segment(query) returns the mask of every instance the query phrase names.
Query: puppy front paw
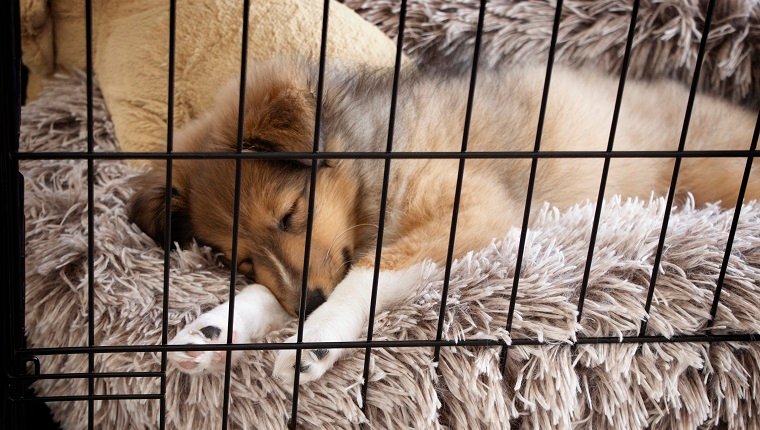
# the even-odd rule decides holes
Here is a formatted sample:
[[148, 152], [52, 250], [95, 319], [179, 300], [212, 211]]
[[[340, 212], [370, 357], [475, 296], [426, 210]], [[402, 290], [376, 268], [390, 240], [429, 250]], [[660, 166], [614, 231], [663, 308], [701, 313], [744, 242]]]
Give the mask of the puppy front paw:
[[[204, 314], [181, 330], [168, 344], [173, 345], [196, 345], [227, 344], [227, 330], [228, 320], [225, 314], [210, 312]], [[227, 351], [178, 351], [168, 353], [168, 359], [175, 364], [181, 371], [191, 374], [200, 373], [206, 371], [224, 369]], [[245, 342], [240, 337], [237, 330], [232, 332], [232, 343]], [[231, 358], [233, 365], [242, 354], [242, 351], [233, 351]]]
[[[349, 342], [359, 340], [366, 325], [369, 311], [374, 272], [372, 268], [353, 269], [340, 283], [326, 302], [313, 311], [304, 323], [303, 332], [303, 341], [308, 343], [335, 342]], [[317, 348], [303, 350], [298, 364], [296, 359], [297, 351], [293, 349], [280, 350], [277, 356], [272, 374], [292, 388], [295, 372], [299, 370], [299, 383], [315, 381], [323, 376], [345, 352], [345, 348]], [[413, 282], [419, 279], [419, 264], [401, 271], [381, 273], [378, 283], [376, 313], [406, 297]], [[285, 342], [295, 343], [295, 335]]]
[[[296, 363], [297, 350], [282, 350], [278, 354], [274, 367], [273, 375], [281, 380], [288, 386], [292, 387], [295, 375], [296, 367], [300, 372], [299, 383], [306, 383], [319, 379], [331, 368], [341, 355], [342, 350], [338, 349], [333, 349], [321, 348], [319, 349], [304, 349], [301, 354], [300, 363]], [[304, 330], [304, 341], [313, 342], [327, 341], [327, 339], [317, 339], [318, 336], [307, 336], [306, 330]], [[296, 336], [292, 336], [284, 342], [289, 343], [296, 343]]]

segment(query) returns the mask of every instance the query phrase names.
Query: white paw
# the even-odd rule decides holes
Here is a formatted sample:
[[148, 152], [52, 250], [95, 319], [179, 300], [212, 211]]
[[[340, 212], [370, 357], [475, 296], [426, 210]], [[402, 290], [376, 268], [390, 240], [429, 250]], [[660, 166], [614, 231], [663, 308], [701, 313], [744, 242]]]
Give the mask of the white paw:
[[[359, 340], [366, 323], [369, 311], [374, 272], [372, 268], [359, 268], [353, 270], [340, 282], [326, 302], [316, 309], [303, 324], [303, 342], [347, 342]], [[300, 362], [296, 363], [297, 350], [283, 350], [278, 353], [272, 374], [292, 387], [296, 369], [300, 372], [299, 383], [311, 382], [323, 376], [345, 352], [344, 348], [329, 349], [303, 349]], [[399, 271], [381, 271], [378, 282], [376, 314], [409, 296], [412, 286], [420, 279], [421, 265], [417, 264]], [[295, 343], [295, 337], [291, 337], [286, 342]]]
[[[364, 323], [362, 312], [352, 312], [358, 308], [354, 306], [345, 307], [345, 302], [336, 300], [328, 301], [316, 309], [304, 323], [303, 332], [303, 342], [345, 342], [358, 340]], [[278, 353], [274, 366], [273, 375], [292, 389], [296, 368], [300, 371], [299, 384], [315, 381], [324, 375], [347, 350], [343, 348], [330, 349], [328, 348], [302, 349], [300, 364], [296, 364], [297, 350], [282, 350]], [[296, 335], [286, 339], [286, 343], [295, 343]]]
[[[193, 345], [226, 344], [228, 319], [226, 313], [216, 312], [207, 312], [181, 330], [168, 344], [173, 345]], [[168, 359], [175, 364], [183, 372], [192, 374], [212, 370], [224, 369], [226, 359], [226, 351], [179, 351], [169, 352]], [[237, 343], [248, 341], [239, 337], [238, 331], [233, 331], [232, 342]], [[233, 365], [242, 354], [242, 351], [232, 351], [232, 359]]]
[[[342, 350], [325, 348], [323, 349], [306, 349], [302, 350], [300, 363], [298, 367], [300, 372], [299, 383], [307, 383], [318, 379], [322, 376], [331, 368], [341, 355]], [[282, 350], [278, 354], [274, 367], [273, 375], [285, 383], [287, 387], [292, 387], [295, 375], [297, 350]], [[319, 341], [328, 341], [325, 339], [315, 339], [315, 336], [307, 336], [306, 327], [304, 333], [304, 341], [314, 342]], [[296, 343], [296, 336], [292, 336], [285, 341], [288, 343]]]

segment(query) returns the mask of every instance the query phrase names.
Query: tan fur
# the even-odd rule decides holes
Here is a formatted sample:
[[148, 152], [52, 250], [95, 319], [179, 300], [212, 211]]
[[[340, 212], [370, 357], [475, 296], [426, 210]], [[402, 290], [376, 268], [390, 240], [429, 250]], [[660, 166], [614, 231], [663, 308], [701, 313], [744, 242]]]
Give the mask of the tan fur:
[[[242, 161], [239, 257], [240, 266], [270, 288], [288, 311], [297, 312], [301, 278], [308, 204], [309, 161]], [[349, 262], [355, 267], [372, 267], [384, 161], [343, 159], [321, 164], [318, 173], [308, 287], [328, 295], [344, 276]], [[430, 258], [439, 264], [445, 262], [459, 160], [392, 160], [381, 268], [393, 271]], [[247, 150], [311, 152], [316, 102], [316, 68], [299, 62], [276, 61], [254, 66], [247, 79], [243, 141]], [[544, 77], [542, 67], [528, 67], [479, 73], [467, 151], [533, 151]], [[386, 151], [392, 70], [342, 70], [337, 68], [326, 75], [320, 149], [326, 151]], [[479, 248], [522, 222], [531, 159], [475, 159], [466, 161], [454, 256]], [[402, 74], [393, 143], [394, 151], [460, 151], [462, 140], [469, 76], [423, 77], [410, 70]], [[541, 151], [606, 150], [618, 80], [583, 71], [555, 68], [541, 141]], [[176, 195], [172, 208], [180, 221], [185, 213], [193, 236], [230, 256], [235, 161], [186, 160], [174, 162]], [[615, 150], [673, 150], [677, 149], [689, 91], [671, 82], [644, 83], [630, 80], [627, 84], [615, 141]], [[744, 110], [705, 95], [697, 96], [685, 149], [748, 149], [752, 135], [755, 116]], [[597, 197], [603, 162], [602, 158], [539, 159], [532, 207], [548, 202], [561, 207]], [[677, 193], [693, 192], [698, 202], [721, 201], [729, 207], [735, 203], [745, 158], [683, 159]], [[237, 128], [238, 85], [233, 83], [221, 92], [213, 109], [177, 135], [177, 151], [235, 151]], [[605, 195], [643, 196], [667, 194], [674, 161], [666, 158], [613, 158]], [[156, 238], [163, 199], [160, 190], [164, 179], [160, 173], [149, 173], [139, 185], [131, 207], [132, 218], [147, 232]], [[760, 192], [760, 175], [753, 173], [748, 198], [756, 198]], [[279, 227], [280, 219], [295, 207], [287, 231]], [[278, 272], [276, 259], [287, 268], [287, 280]]]

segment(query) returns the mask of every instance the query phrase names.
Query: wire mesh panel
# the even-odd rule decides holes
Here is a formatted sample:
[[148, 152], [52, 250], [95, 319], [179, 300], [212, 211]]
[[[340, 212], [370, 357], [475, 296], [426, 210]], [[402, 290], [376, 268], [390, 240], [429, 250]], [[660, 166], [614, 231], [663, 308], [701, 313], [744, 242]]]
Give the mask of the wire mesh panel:
[[[718, 310], [753, 163], [760, 130], [760, 114], [747, 150], [685, 149], [716, 1], [709, 1], [677, 150], [615, 150], [615, 139], [639, 16], [640, 0], [633, 1], [606, 149], [597, 151], [546, 151], [542, 147], [548, 104], [564, 6], [562, 0], [556, 1], [533, 149], [529, 151], [472, 151], [468, 147], [488, 1], [479, 0], [466, 106], [460, 151], [414, 152], [393, 150], [407, 15], [407, 0], [399, 0], [395, 63], [393, 71], [387, 138], [384, 152], [330, 152], [320, 150], [326, 74], [331, 1], [323, 2], [312, 151], [308, 152], [255, 152], [243, 150], [248, 69], [250, 0], [243, 0], [241, 55], [235, 150], [227, 152], [183, 152], [174, 150], [176, 21], [177, 1], [169, 0], [168, 80], [166, 146], [163, 152], [104, 152], [95, 150], [93, 112], [93, 26], [92, 1], [85, 1], [87, 132], [86, 151], [19, 152], [18, 137], [21, 96], [24, 90], [21, 80], [18, 1], [10, 1], [4, 7], [0, 61], [2, 164], [1, 214], [3, 258], [1, 271], [6, 288], [2, 298], [3, 365], [8, 382], [3, 385], [3, 416], [9, 417], [9, 428], [26, 428], [21, 420], [24, 405], [35, 402], [87, 402], [87, 428], [94, 428], [98, 400], [151, 400], [159, 402], [159, 429], [167, 427], [167, 353], [179, 351], [225, 351], [222, 428], [229, 427], [232, 351], [296, 350], [295, 363], [300, 363], [304, 349], [363, 349], [364, 360], [360, 403], [363, 409], [372, 395], [370, 372], [373, 350], [380, 348], [431, 348], [433, 362], [439, 362], [442, 348], [499, 348], [502, 371], [506, 372], [510, 348], [550, 343], [542, 339], [512, 337], [509, 341], [494, 339], [447, 340], [443, 336], [467, 160], [523, 160], [530, 163], [523, 211], [505, 330], [512, 336], [535, 189], [540, 161], [566, 159], [593, 159], [603, 161], [577, 306], [577, 323], [583, 315], [610, 168], [613, 160], [646, 159], [673, 159], [674, 164], [644, 307], [648, 315], [652, 309], [682, 160], [704, 158], [746, 158], [746, 162], [723, 256], [709, 310], [708, 328], [712, 328]], [[169, 345], [169, 306], [171, 294], [172, 192], [164, 195], [163, 287], [160, 343], [153, 345], [105, 345], [95, 336], [95, 191], [96, 161], [149, 160], [165, 163], [165, 190], [173, 190], [174, 160], [235, 160], [227, 328], [235, 321], [235, 287], [238, 276], [242, 162], [253, 160], [310, 160], [305, 241], [295, 343], [234, 343], [233, 330], [227, 330], [225, 342], [211, 345]], [[24, 249], [23, 180], [19, 173], [19, 160], [81, 160], [87, 164], [87, 343], [81, 346], [27, 348], [24, 342]], [[320, 160], [358, 160], [375, 160], [382, 163], [382, 178], [376, 232], [367, 336], [350, 342], [312, 342], [304, 338], [316, 195]], [[392, 165], [400, 160], [456, 160], [457, 171], [435, 339], [375, 340], [374, 331]], [[648, 334], [646, 318], [635, 336], [578, 336], [570, 345], [756, 341], [758, 335], [714, 333], [667, 336]], [[96, 357], [107, 353], [159, 353], [160, 369], [148, 372], [109, 372], [96, 370]], [[158, 378], [159, 392], [127, 394], [97, 394], [95, 382], [100, 378]], [[28, 396], [22, 389], [31, 381], [45, 379], [87, 380], [87, 392], [63, 396]], [[60, 354], [86, 354], [88, 359], [86, 371], [73, 373], [40, 373], [40, 360]], [[289, 426], [294, 429], [298, 422], [301, 366], [293, 366], [292, 399]]]

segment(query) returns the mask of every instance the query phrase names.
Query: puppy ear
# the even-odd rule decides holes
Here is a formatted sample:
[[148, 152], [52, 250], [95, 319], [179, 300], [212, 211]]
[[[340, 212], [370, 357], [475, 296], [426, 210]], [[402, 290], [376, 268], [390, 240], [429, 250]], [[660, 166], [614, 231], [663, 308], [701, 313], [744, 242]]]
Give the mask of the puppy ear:
[[[253, 123], [249, 135], [244, 137], [243, 149], [260, 152], [312, 152], [314, 139], [313, 135], [316, 110], [316, 97], [311, 91], [288, 88], [270, 95], [257, 112], [253, 112]], [[309, 159], [292, 160], [304, 166], [310, 166], [313, 160]], [[321, 149], [322, 143], [321, 138], [319, 144]]]
[[[166, 196], [166, 171], [164, 166], [158, 167], [135, 179], [133, 186], [134, 191], [128, 204], [128, 217], [161, 246], [164, 246], [166, 235], [166, 214], [165, 210]], [[192, 238], [192, 230], [187, 205], [186, 197], [182, 193], [180, 184], [174, 184], [171, 191], [171, 248], [176, 241], [182, 246], [188, 245]]]

